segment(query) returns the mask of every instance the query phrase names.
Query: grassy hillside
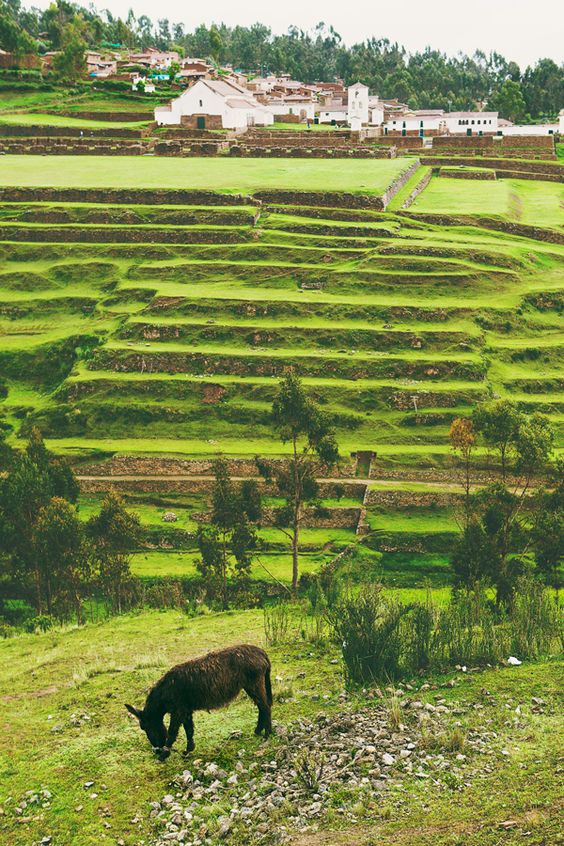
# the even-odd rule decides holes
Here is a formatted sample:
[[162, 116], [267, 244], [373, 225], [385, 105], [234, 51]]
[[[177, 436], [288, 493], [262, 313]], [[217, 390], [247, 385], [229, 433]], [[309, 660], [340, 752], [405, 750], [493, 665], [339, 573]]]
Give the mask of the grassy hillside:
[[[147, 689], [171, 664], [211, 648], [241, 641], [263, 642], [262, 611], [215, 614], [193, 619], [174, 611], [146, 611], [95, 625], [0, 641], [0, 681], [4, 732], [0, 735], [0, 840], [13, 846], [30, 846], [47, 837], [65, 846], [97, 846], [101, 843], [149, 843], [161, 828], [150, 804], [179, 790], [170, 780], [187, 768], [196, 774], [212, 760], [228, 773], [235, 767], [255, 767], [254, 775], [269, 780], [272, 760], [280, 760], [286, 741], [283, 734], [265, 743], [254, 737], [255, 708], [241, 696], [227, 711], [196, 715], [196, 751], [188, 762], [175, 753], [162, 765], [152, 755], [148, 743], [122, 706], [128, 700], [140, 706]], [[313, 831], [294, 835], [292, 843], [305, 844], [352, 842], [412, 846], [451, 846], [453, 829], [458, 842], [474, 846], [521, 843], [526, 830], [529, 844], [558, 843], [559, 781], [555, 738], [562, 729], [560, 701], [562, 664], [557, 662], [463, 674], [454, 670], [443, 677], [412, 680], [411, 689], [403, 688], [402, 701], [419, 700], [433, 708], [440, 702], [446, 713], [429, 713], [422, 729], [405, 704], [401, 718], [408, 728], [393, 729], [391, 705], [359, 694], [344, 697], [340, 663], [333, 646], [319, 646], [300, 639], [304, 621], [298, 614], [292, 619], [288, 642], [269, 648], [273, 663], [275, 724], [283, 731], [302, 719], [318, 726], [321, 712], [328, 719], [364, 708], [401, 742], [414, 741], [415, 755], [426, 754], [425, 778], [409, 774], [399, 762], [389, 772], [390, 781], [376, 789], [345, 784], [337, 786], [327, 817], [312, 819], [314, 825], [332, 829], [325, 841]], [[217, 801], [207, 804], [206, 821], [212, 837], [219, 817], [230, 810], [237, 788], [222, 789]], [[352, 759], [362, 740], [352, 734], [347, 754]], [[362, 763], [351, 764], [351, 775], [367, 772]], [[279, 823], [289, 825], [285, 808]], [[314, 801], [309, 790], [301, 804]]]
[[[450, 467], [448, 432], [453, 417], [470, 413], [476, 402], [492, 396], [511, 397], [526, 411], [538, 410], [550, 416], [561, 449], [564, 405], [561, 320], [564, 245], [483, 228], [479, 212], [491, 215], [486, 196], [492, 189], [505, 197], [521, 191], [526, 222], [552, 229], [559, 225], [558, 185], [539, 182], [469, 182], [436, 178], [406, 216], [397, 210], [384, 213], [343, 207], [336, 195], [334, 207], [255, 203], [207, 205], [161, 204], [101, 201], [100, 195], [82, 194], [64, 202], [34, 198], [0, 203], [0, 235], [3, 264], [0, 274], [0, 413], [14, 443], [39, 424], [51, 448], [81, 460], [99, 461], [113, 456], [204, 458], [223, 452], [234, 457], [277, 456], [287, 448], [272, 438], [269, 414], [279, 375], [294, 366], [317, 401], [334, 416], [346, 476], [350, 471], [350, 452], [375, 450], [372, 478], [390, 478], [391, 489], [401, 493], [405, 479], [423, 482], [423, 490], [436, 491], [429, 481]], [[204, 187], [228, 192], [277, 187], [361, 190], [369, 180], [380, 193], [409, 160], [373, 161], [176, 159], [5, 157], [0, 160], [0, 174], [5, 184]], [[457, 525], [445, 503], [412, 505], [404, 488], [401, 506], [377, 496], [368, 508], [368, 527], [386, 533], [395, 552], [447, 555]], [[355, 537], [353, 523], [338, 530], [307, 528], [312, 570]], [[144, 471], [147, 481], [116, 480], [127, 491], [160, 490], [158, 525], [176, 484], [163, 464]], [[136, 559], [136, 570], [144, 575], [193, 573], [193, 556], [154, 556]], [[288, 542], [269, 528], [265, 533], [270, 570], [284, 580]], [[474, 213], [472, 225], [439, 225], [418, 219], [417, 211]], [[190, 525], [192, 511], [206, 507], [181, 499], [172, 505]], [[433, 564], [415, 572], [416, 583], [430, 573], [441, 579]], [[145, 518], [144, 506], [132, 495], [129, 502]], [[389, 578], [397, 578], [397, 567], [390, 561]], [[511, 205], [498, 215], [510, 221]], [[355, 493], [357, 507], [365, 489]]]

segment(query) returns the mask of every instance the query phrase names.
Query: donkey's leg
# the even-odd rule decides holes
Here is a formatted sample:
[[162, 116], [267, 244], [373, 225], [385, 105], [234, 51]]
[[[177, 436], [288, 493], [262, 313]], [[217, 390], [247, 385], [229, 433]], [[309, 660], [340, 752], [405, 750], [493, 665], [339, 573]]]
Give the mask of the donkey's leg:
[[256, 680], [252, 686], [250, 685], [244, 688], [245, 691], [258, 708], [258, 719], [254, 734], [260, 735], [263, 730], [266, 738], [271, 732], [271, 721], [270, 708], [267, 697], [264, 677], [261, 678]]
[[178, 712], [172, 712], [171, 715], [170, 722], [167, 733], [166, 746], [170, 749], [176, 741], [180, 727], [182, 723], [182, 719]]
[[187, 739], [187, 746], [185, 755], [191, 752], [195, 749], [194, 736], [194, 728], [193, 715], [191, 712], [188, 717], [184, 720], [183, 724]]

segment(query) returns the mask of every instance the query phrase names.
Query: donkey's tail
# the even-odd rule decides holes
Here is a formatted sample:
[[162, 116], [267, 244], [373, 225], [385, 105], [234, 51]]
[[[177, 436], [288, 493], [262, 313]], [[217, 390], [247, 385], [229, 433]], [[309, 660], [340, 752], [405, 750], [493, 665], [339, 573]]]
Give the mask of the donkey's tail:
[[265, 684], [267, 700], [269, 706], [272, 706], [273, 702], [272, 688], [271, 683], [270, 667], [268, 667], [265, 673]]

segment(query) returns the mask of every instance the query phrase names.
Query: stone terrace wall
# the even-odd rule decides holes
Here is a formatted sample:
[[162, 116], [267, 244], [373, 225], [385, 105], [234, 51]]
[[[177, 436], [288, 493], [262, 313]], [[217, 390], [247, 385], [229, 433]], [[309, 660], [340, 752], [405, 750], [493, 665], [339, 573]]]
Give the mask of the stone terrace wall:
[[[160, 476], [164, 478], [179, 477], [213, 477], [215, 458], [188, 459], [165, 457], [119, 455], [98, 463], [77, 465], [75, 469], [80, 477], [113, 477]], [[238, 458], [227, 459], [228, 472], [236, 478], [259, 478], [259, 472], [254, 459]], [[342, 462], [339, 467], [331, 469], [320, 467], [318, 475], [325, 478], [338, 478], [355, 476], [355, 462]], [[268, 464], [274, 466], [282, 459], [269, 459]]]
[[220, 133], [216, 131], [194, 128], [173, 127], [171, 128], [154, 130], [153, 134], [156, 139], [165, 140], [175, 140], [198, 141], [206, 140], [220, 142], [229, 138], [232, 133], [226, 132]]
[[392, 508], [408, 509], [415, 508], [431, 508], [435, 507], [442, 508], [459, 504], [463, 498], [463, 494], [451, 492], [423, 492], [404, 490], [386, 490], [368, 487], [364, 500], [364, 506], [375, 505]]
[[497, 219], [478, 216], [459, 216], [443, 214], [423, 213], [415, 213], [407, 211], [399, 213], [421, 221], [443, 226], [480, 226], [485, 228], [503, 232], [512, 235], [525, 237], [550, 243], [564, 244], [564, 234], [554, 230], [550, 230], [523, 224], [514, 223]]
[[244, 145], [232, 145], [229, 151], [232, 156], [253, 157], [275, 157], [325, 158], [395, 158], [395, 148], [372, 148], [365, 146], [357, 146], [317, 147], [308, 148], [304, 146], [294, 147], [267, 147], [249, 146]]
[[305, 205], [326, 207], [365, 208], [376, 210], [383, 210], [384, 204], [382, 197], [377, 195], [354, 194], [343, 192], [324, 192], [281, 191], [260, 191], [255, 193], [254, 197], [264, 203], [291, 205]]
[[6, 226], [0, 225], [0, 240], [21, 242], [92, 243], [118, 243], [122, 244], [139, 243], [194, 244], [227, 244], [240, 243], [248, 240], [248, 234], [240, 230], [218, 229], [175, 229], [171, 227], [158, 229], [147, 226], [130, 226], [126, 228], [116, 226], [104, 227], [74, 225], [70, 224], [62, 227], [50, 226], [37, 226], [21, 227], [16, 225]]
[[154, 155], [163, 156], [189, 157], [192, 156], [215, 156], [221, 154], [227, 147], [227, 142], [222, 142], [202, 140], [200, 141], [195, 139], [189, 142], [170, 140], [159, 141], [154, 144]]
[[365, 143], [372, 143], [378, 146], [383, 146], [390, 145], [395, 146], [399, 149], [421, 149], [424, 144], [424, 139], [418, 136], [400, 136], [384, 135], [382, 136], [376, 136], [365, 139]]
[[98, 139], [92, 138], [81, 138], [65, 139], [47, 138], [5, 139], [0, 138], [0, 153], [11, 154], [60, 155], [143, 155], [150, 151], [151, 144], [141, 139], [135, 142], [117, 138]]
[[491, 151], [494, 145], [494, 137], [490, 135], [485, 136], [438, 136], [433, 138], [433, 150], [448, 151], [456, 151], [460, 150], [464, 153], [471, 153], [477, 151]]
[[[522, 171], [537, 174], [541, 180], [546, 178], [551, 179], [557, 175], [557, 181], [564, 181], [564, 166], [557, 163], [534, 161], [523, 162]], [[421, 158], [421, 164], [433, 166], [464, 165], [474, 167], [478, 164], [475, 158], [462, 156], [428, 156], [426, 152]], [[494, 169], [501, 174], [506, 170], [510, 172], [521, 169], [517, 164], [500, 158], [486, 157], [480, 159], [479, 166], [488, 167]]]
[[34, 188], [0, 187], [0, 202], [65, 202], [115, 204], [125, 205], [129, 204], [150, 205], [194, 205], [231, 206], [252, 204], [254, 200], [250, 196], [238, 194], [223, 194], [212, 192], [194, 190], [146, 189], [93, 189], [71, 188]]
[[454, 167], [445, 166], [440, 168], [437, 175], [440, 177], [461, 179], [480, 180], [496, 180], [496, 171], [489, 169], [479, 169], [461, 170]]
[[58, 126], [40, 125], [0, 124], [0, 137], [5, 138], [80, 138], [84, 139], [95, 138], [116, 138], [139, 139], [146, 136], [150, 131], [149, 129], [116, 127], [112, 128], [87, 128]]
[[416, 186], [410, 193], [402, 205], [402, 209], [406, 209], [410, 207], [418, 196], [422, 193], [429, 184], [433, 176], [433, 170], [429, 170]]
[[417, 159], [411, 166], [394, 180], [385, 192], [382, 198], [384, 209], [393, 198], [404, 186], [418, 169], [420, 165], [420, 161]]

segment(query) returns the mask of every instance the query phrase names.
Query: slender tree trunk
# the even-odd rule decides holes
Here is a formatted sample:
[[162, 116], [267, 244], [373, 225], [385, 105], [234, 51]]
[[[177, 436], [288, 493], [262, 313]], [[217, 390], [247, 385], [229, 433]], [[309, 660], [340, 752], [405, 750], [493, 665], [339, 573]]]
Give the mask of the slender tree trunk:
[[227, 560], [226, 539], [226, 535], [224, 531], [223, 533], [222, 554], [223, 558], [222, 577], [222, 590], [223, 596], [222, 598], [223, 610], [227, 610]]
[[293, 437], [293, 471], [294, 493], [293, 523], [292, 546], [292, 595], [296, 598], [299, 573], [299, 539], [301, 500], [301, 492], [297, 460], [297, 436]]
[[36, 609], [38, 615], [42, 614], [43, 608], [42, 596], [41, 585], [41, 574], [39, 569], [36, 565], [34, 572], [34, 576], [36, 597]]
[[299, 506], [294, 508], [292, 542], [292, 593], [295, 598], [296, 597], [299, 572], [299, 535], [300, 521]]

